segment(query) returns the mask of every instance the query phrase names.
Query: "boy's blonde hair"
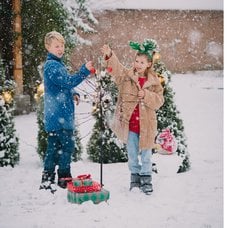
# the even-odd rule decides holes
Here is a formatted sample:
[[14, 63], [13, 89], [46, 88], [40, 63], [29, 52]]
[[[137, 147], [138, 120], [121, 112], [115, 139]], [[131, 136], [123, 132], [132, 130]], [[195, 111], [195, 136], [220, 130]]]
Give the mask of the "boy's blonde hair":
[[58, 32], [54, 31], [50, 31], [52, 32], [47, 33], [44, 40], [45, 46], [45, 47], [50, 46], [51, 43], [53, 39], [55, 39], [64, 44], [65, 44], [65, 40], [63, 36]]

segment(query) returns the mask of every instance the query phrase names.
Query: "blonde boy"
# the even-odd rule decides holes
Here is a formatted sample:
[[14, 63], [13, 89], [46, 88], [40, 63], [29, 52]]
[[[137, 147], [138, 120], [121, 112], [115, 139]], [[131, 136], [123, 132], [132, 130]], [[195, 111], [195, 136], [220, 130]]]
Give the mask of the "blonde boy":
[[93, 68], [91, 60], [88, 63], [82, 65], [79, 71], [71, 75], [67, 71], [62, 59], [65, 49], [65, 41], [62, 35], [55, 31], [53, 31], [46, 34], [44, 41], [45, 47], [48, 52], [46, 61], [44, 65], [44, 73], [43, 71], [44, 79], [44, 125], [45, 129], [48, 134], [48, 142], [47, 149], [44, 161], [44, 168], [41, 182], [40, 189], [48, 189], [53, 193], [56, 191], [55, 186], [55, 169], [58, 165], [58, 185], [63, 188], [66, 188], [67, 181], [66, 178], [71, 178], [71, 169], [70, 165], [72, 152], [74, 151], [74, 128], [75, 124], [74, 119], [74, 105], [73, 98], [75, 94], [74, 88], [82, 82], [90, 74], [90, 70]]

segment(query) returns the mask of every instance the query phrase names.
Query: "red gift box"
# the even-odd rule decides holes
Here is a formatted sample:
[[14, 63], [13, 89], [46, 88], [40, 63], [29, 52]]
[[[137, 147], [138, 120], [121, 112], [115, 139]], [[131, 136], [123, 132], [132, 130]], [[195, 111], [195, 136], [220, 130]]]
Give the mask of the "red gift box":
[[89, 200], [93, 201], [94, 204], [97, 204], [103, 201], [107, 201], [109, 199], [110, 195], [109, 191], [106, 190], [102, 188], [101, 184], [97, 182], [92, 180], [90, 174], [86, 175], [81, 175], [76, 178], [72, 178], [67, 184], [68, 193], [67, 196], [69, 202], [74, 203], [80, 204], [84, 202]]

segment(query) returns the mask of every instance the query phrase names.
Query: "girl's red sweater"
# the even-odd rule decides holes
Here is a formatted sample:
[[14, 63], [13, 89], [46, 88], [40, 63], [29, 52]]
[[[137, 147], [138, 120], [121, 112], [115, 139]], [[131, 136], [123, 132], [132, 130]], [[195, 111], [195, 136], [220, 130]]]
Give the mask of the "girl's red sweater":
[[[139, 109], [139, 105], [138, 103], [134, 110], [131, 116], [129, 124], [129, 130], [131, 131], [139, 134], [140, 132], [140, 116]], [[138, 80], [141, 87], [142, 88], [147, 79], [146, 77], [139, 77]]]

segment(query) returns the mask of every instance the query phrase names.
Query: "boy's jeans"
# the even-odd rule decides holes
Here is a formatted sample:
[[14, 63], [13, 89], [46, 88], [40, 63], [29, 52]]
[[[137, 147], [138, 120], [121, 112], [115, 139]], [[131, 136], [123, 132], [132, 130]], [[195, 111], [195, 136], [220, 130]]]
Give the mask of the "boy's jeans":
[[[152, 153], [151, 149], [141, 150], [139, 154], [139, 135], [139, 134], [129, 131], [127, 146], [128, 156], [128, 166], [132, 174], [149, 175], [153, 174], [152, 173], [152, 163], [151, 159], [152, 157]], [[141, 165], [139, 162], [139, 155], [141, 156]]]
[[66, 172], [70, 172], [70, 170], [71, 156], [74, 150], [74, 137], [73, 130], [66, 130], [62, 129], [54, 132], [50, 132], [48, 135], [48, 142], [46, 154], [44, 161], [44, 170], [49, 172], [51, 173], [55, 172], [55, 166], [58, 165], [59, 167], [59, 171]]

